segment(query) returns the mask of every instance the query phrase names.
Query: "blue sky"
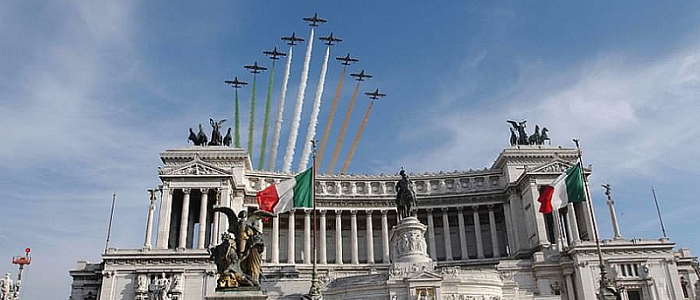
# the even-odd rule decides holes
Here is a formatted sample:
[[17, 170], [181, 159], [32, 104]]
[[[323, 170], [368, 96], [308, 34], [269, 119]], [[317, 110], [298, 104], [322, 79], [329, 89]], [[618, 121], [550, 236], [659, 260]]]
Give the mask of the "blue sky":
[[[611, 183], [624, 236], [654, 238], [661, 236], [649, 187], [655, 185], [671, 240], [700, 252], [697, 232], [700, 164], [694, 155], [700, 147], [700, 130], [696, 124], [700, 106], [700, 3], [689, 1], [590, 1], [584, 2], [504, 1], [463, 1], [412, 3], [401, 1], [208, 1], [205, 7], [185, 1], [120, 1], [98, 2], [68, 1], [6, 1], [0, 7], [0, 164], [1, 180], [0, 269], [15, 271], [8, 261], [28, 245], [33, 249], [34, 261], [26, 273], [25, 299], [44, 299], [49, 294], [67, 297], [71, 286], [68, 271], [79, 258], [97, 262], [103, 248], [112, 191], [118, 193], [112, 246], [134, 249], [142, 245], [149, 189], [157, 185], [158, 151], [186, 146], [187, 128], [208, 122], [208, 117], [233, 119], [232, 92], [222, 81], [236, 76], [249, 82], [252, 78], [241, 66], [255, 62], [270, 65], [261, 52], [276, 46], [287, 49], [278, 38], [295, 30], [300, 37], [308, 37], [308, 28], [299, 20], [316, 12], [330, 21], [317, 30], [322, 36], [332, 31], [345, 40], [330, 51], [333, 56], [351, 53], [362, 60], [352, 71], [366, 70], [375, 77], [361, 86], [363, 91], [378, 87], [389, 96], [376, 104], [350, 169], [354, 173], [394, 173], [401, 165], [415, 172], [489, 167], [508, 140], [507, 119], [524, 119], [548, 127], [554, 144], [571, 147], [571, 137], [581, 137], [585, 163], [593, 164], [592, 193], [603, 237], [612, 236], [601, 183]], [[315, 42], [299, 140], [305, 133], [322, 57], [322, 44]], [[317, 134], [322, 131], [340, 71], [338, 63], [330, 63]], [[288, 125], [299, 79], [304, 46], [295, 48], [285, 118]], [[345, 155], [368, 101], [360, 97], [340, 159]], [[345, 84], [332, 136], [336, 136], [353, 85]], [[257, 111], [261, 113], [267, 76], [259, 77]], [[278, 64], [274, 100], [278, 99], [283, 64]], [[247, 112], [250, 87], [241, 91], [243, 113]], [[288, 126], [284, 126], [282, 144], [286, 142]], [[262, 114], [258, 114], [256, 128], [261, 128]]]

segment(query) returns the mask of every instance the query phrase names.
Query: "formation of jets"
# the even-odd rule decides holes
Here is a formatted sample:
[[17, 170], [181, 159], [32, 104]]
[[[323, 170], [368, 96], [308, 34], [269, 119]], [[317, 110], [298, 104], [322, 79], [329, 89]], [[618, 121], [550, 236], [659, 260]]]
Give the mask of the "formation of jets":
[[373, 92], [367, 92], [365, 93], [370, 99], [375, 100], [386, 96], [386, 94], [380, 93], [378, 88]]
[[309, 22], [310, 22], [309, 26], [314, 27], [318, 27], [319, 24], [317, 23], [326, 23], [327, 21], [327, 20], [320, 18], [319, 19], [316, 12], [313, 17], [309, 18], [303, 18], [304, 21]]
[[333, 44], [336, 43], [342, 42], [342, 39], [338, 38], [339, 37], [334, 37], [332, 31], [329, 36], [325, 37], [319, 37], [320, 41], [321, 40], [326, 42], [323, 43], [329, 46], [335, 45]]
[[243, 67], [251, 71], [251, 73], [256, 74], [258, 74], [268, 69], [264, 67], [258, 65], [255, 61], [253, 65], [247, 65]]
[[299, 38], [295, 36], [295, 32], [293, 32], [291, 36], [287, 37], [283, 37], [280, 39], [284, 41], [288, 44], [287, 45], [293, 46], [299, 44], [296, 42], [303, 42], [304, 40], [303, 38]]
[[351, 76], [355, 78], [358, 82], [360, 81], [364, 81], [366, 77], [367, 78], [372, 78], [372, 76], [365, 73], [364, 69], [359, 73], [352, 73]]
[[241, 81], [240, 82], [236, 76], [235, 79], [232, 81], [229, 80], [225, 81], [225, 83], [236, 89], [240, 88], [248, 84], [246, 83], [248, 82]]
[[281, 57], [287, 56], [286, 55], [286, 53], [278, 51], [276, 47], [271, 51], [264, 51], [262, 52], [272, 60], [277, 60]]
[[342, 63], [340, 64], [347, 66], [351, 64], [352, 63], [358, 62], [359, 60], [355, 58], [352, 58], [349, 53], [346, 56], [342, 57], [342, 56], [334, 58], [338, 61]]

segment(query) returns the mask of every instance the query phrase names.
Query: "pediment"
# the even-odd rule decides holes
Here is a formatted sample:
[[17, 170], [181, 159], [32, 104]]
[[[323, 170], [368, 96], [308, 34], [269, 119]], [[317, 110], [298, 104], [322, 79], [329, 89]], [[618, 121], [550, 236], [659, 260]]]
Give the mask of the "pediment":
[[528, 173], [562, 173], [574, 165], [574, 164], [568, 161], [563, 160], [559, 158], [553, 160], [542, 165], [538, 166], [533, 169], [528, 171]]
[[407, 278], [407, 281], [425, 281], [442, 280], [443, 278], [440, 274], [424, 270], [414, 274], [411, 276]]
[[229, 176], [230, 172], [207, 163], [203, 161], [197, 156], [193, 160], [183, 165], [176, 168], [170, 169], [166, 169], [162, 170], [160, 175], [171, 176]]

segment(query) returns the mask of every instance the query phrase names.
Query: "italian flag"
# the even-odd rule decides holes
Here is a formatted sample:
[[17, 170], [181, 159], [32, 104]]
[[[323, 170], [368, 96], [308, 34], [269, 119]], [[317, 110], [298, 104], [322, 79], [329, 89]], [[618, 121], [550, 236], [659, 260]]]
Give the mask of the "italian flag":
[[296, 175], [294, 178], [280, 182], [279, 184], [271, 185], [257, 193], [257, 200], [260, 211], [261, 210], [277, 214], [283, 213], [299, 207], [305, 207], [309, 208], [313, 207], [313, 184], [312, 180], [313, 174], [312, 167], [305, 171]]
[[569, 203], [582, 202], [586, 201], [586, 196], [582, 179], [582, 171], [579, 163], [570, 168], [556, 179], [551, 185], [546, 186], [541, 190], [540, 195], [537, 201], [541, 203], [540, 212], [545, 214], [549, 214], [555, 209], [557, 210], [565, 206]]

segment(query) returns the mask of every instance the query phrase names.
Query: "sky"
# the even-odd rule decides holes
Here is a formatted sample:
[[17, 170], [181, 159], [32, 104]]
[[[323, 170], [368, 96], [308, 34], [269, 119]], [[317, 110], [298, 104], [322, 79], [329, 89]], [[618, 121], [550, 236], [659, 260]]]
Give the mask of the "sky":
[[[350, 53], [361, 60], [350, 71], [364, 70], [375, 77], [361, 85], [361, 92], [377, 89], [389, 95], [376, 103], [348, 172], [361, 174], [394, 173], [402, 166], [413, 172], [465, 170], [490, 167], [510, 137], [506, 119], [527, 119], [530, 126], [547, 126], [553, 144], [572, 148], [571, 138], [581, 138], [584, 164], [592, 164], [591, 191], [603, 239], [613, 236], [601, 183], [611, 183], [621, 230], [625, 237], [659, 238], [661, 234], [651, 191], [654, 185], [670, 240], [700, 253], [698, 206], [700, 162], [692, 155], [700, 150], [700, 130], [697, 125], [700, 103], [700, 3], [693, 1], [446, 1], [437, 3], [429, 1], [208, 1], [200, 6], [189, 1], [124, 1], [0, 1], [0, 159], [0, 271], [16, 272], [9, 259], [31, 246], [33, 261], [24, 274], [23, 299], [68, 298], [71, 281], [68, 272], [78, 260], [99, 261], [104, 247], [112, 193], [117, 195], [111, 247], [138, 249], [143, 243], [149, 189], [158, 185], [157, 172], [160, 151], [187, 146], [188, 128], [202, 123], [209, 131], [208, 118], [229, 119], [224, 128], [230, 127], [233, 116], [233, 90], [222, 82], [234, 77], [251, 82], [252, 76], [241, 66], [255, 62], [268, 67], [270, 62], [261, 52], [275, 47], [288, 50], [279, 38], [293, 33], [307, 39], [310, 30], [300, 19], [316, 13], [330, 21], [318, 28], [317, 35], [337, 34], [344, 41], [330, 50], [333, 57]], [[299, 161], [322, 61], [323, 44], [315, 40], [294, 165]], [[306, 43], [294, 49], [281, 144], [286, 144]], [[341, 69], [337, 62], [329, 63], [317, 134], [321, 135]], [[258, 77], [254, 160], [259, 150], [267, 75]], [[369, 100], [359, 96], [340, 157], [344, 159]], [[354, 85], [346, 78], [331, 136], [336, 137]], [[241, 89], [242, 137], [245, 145], [251, 87]], [[283, 63], [277, 63], [273, 101], [278, 102]], [[281, 168], [284, 150], [281, 146], [276, 167]], [[320, 165], [327, 166], [330, 155]]]

